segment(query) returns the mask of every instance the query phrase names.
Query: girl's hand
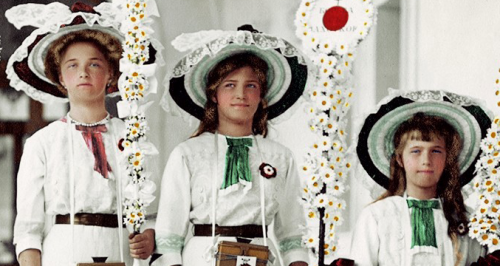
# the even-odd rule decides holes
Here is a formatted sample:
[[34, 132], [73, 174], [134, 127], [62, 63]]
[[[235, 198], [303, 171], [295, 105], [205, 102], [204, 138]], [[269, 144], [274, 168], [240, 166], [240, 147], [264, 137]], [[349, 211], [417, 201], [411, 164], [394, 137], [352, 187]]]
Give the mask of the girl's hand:
[[129, 235], [129, 243], [130, 253], [133, 258], [146, 259], [151, 256], [155, 248], [155, 231], [152, 229], [146, 229], [143, 233], [139, 234], [133, 234], [133, 233]]
[[41, 255], [40, 250], [36, 249], [28, 249], [21, 252], [18, 259], [19, 261], [20, 266], [40, 266], [41, 264]]
[[288, 266], [307, 266], [309, 265], [305, 262], [301, 261], [295, 261], [297, 262], [293, 262]]

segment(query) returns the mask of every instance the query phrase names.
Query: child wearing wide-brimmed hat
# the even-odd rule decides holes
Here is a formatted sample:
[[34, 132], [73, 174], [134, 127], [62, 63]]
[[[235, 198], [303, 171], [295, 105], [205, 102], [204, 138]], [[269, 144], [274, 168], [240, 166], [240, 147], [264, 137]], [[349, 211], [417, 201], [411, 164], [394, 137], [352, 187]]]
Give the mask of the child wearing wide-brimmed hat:
[[[6, 16], [16, 27], [31, 25], [38, 27], [23, 43], [10, 58], [7, 69], [7, 73], [11, 86], [26, 93], [34, 99], [46, 103], [69, 101], [69, 111], [66, 116], [38, 131], [26, 141], [17, 179], [17, 214], [14, 227], [14, 242], [20, 265], [73, 265], [93, 262], [95, 257], [105, 257], [107, 262], [125, 262], [131, 266], [132, 256], [146, 259], [154, 248], [151, 242], [154, 237], [154, 229], [146, 229], [144, 233], [133, 237], [129, 248], [128, 235], [119, 214], [122, 206], [118, 195], [128, 180], [119, 175], [118, 141], [125, 127], [121, 120], [110, 116], [105, 107], [105, 97], [118, 91], [117, 82], [120, 75], [119, 61], [122, 56], [122, 35], [119, 30], [120, 23], [112, 20], [118, 11], [109, 3], [104, 3], [94, 8], [80, 3], [73, 5], [71, 9], [60, 3], [55, 2], [48, 5], [30, 4], [16, 6], [6, 11]], [[143, 248], [135, 248], [138, 244]]]
[[367, 206], [359, 216], [351, 241], [351, 258], [355, 260], [357, 265], [468, 265], [477, 260], [483, 251], [478, 243], [467, 236], [468, 226], [468, 219], [461, 188], [473, 178], [475, 163], [479, 157], [479, 144], [491, 121], [490, 115], [481, 104], [466, 97], [443, 91], [433, 91], [401, 92], [392, 91], [390, 96], [383, 100], [376, 112], [368, 116], [359, 135], [357, 153], [360, 163], [376, 184], [372, 184], [374, 189], [381, 185], [386, 191], [375, 202]]
[[[156, 243], [158, 252], [163, 254], [158, 261], [162, 265], [177, 265], [192, 266], [213, 265], [218, 242], [223, 240], [236, 242], [238, 238], [245, 238], [252, 244], [268, 246], [274, 255], [281, 254], [285, 265], [307, 265], [308, 251], [301, 245], [302, 229], [305, 224], [305, 216], [300, 202], [300, 183], [296, 165], [289, 149], [267, 138], [267, 120], [282, 118], [286, 110], [295, 107], [304, 91], [311, 69], [306, 60], [298, 50], [282, 39], [258, 32], [247, 26], [237, 31], [213, 31], [182, 35], [173, 42], [174, 46], [183, 48], [187, 45], [199, 45], [176, 65], [169, 81], [169, 89], [163, 101], [169, 111], [180, 106], [179, 112], [186, 117], [193, 116], [202, 121], [193, 137], [177, 146], [170, 155], [163, 177], [156, 232]], [[272, 244], [267, 242], [267, 228], [274, 222], [274, 234], [279, 244], [279, 251]], [[258, 265], [281, 265], [278, 259], [271, 256], [270, 260], [257, 260]], [[193, 226], [193, 237], [186, 241]]]

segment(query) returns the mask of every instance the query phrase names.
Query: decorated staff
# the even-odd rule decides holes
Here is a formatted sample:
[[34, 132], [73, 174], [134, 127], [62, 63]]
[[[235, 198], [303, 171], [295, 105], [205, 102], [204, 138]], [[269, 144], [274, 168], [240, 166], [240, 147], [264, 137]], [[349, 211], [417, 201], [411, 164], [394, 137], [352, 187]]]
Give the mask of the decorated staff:
[[[337, 238], [336, 229], [343, 221], [342, 211], [346, 208], [346, 204], [342, 197], [347, 188], [346, 183], [351, 166], [346, 139], [347, 113], [350, 108], [353, 95], [352, 65], [354, 60], [356, 47], [367, 36], [375, 18], [372, 0], [329, 1], [315, 0], [308, 1], [304, 0], [297, 11], [295, 23], [296, 27], [296, 34], [319, 69], [315, 83], [308, 88], [309, 106], [306, 111], [310, 116], [309, 125], [311, 130], [318, 135], [306, 156], [301, 168], [303, 174], [307, 179], [307, 184], [303, 189], [303, 197], [310, 226], [307, 233], [304, 237], [304, 243], [314, 251], [320, 266], [324, 265], [325, 258], [330, 260], [334, 257], [337, 246]], [[343, 265], [353, 262], [342, 261]], [[313, 224], [319, 224], [319, 233], [318, 227]]]
[[[150, 235], [145, 239], [140, 233], [146, 226], [147, 208], [155, 199], [156, 184], [152, 179], [152, 171], [148, 168], [147, 161], [159, 153], [152, 143], [148, 141], [147, 136], [148, 126], [145, 112], [152, 102], [147, 102], [148, 95], [156, 93], [157, 81], [154, 75], [158, 63], [163, 64], [160, 51], [155, 50], [162, 47], [157, 41], [150, 36], [153, 31], [151, 27], [152, 21], [152, 16], [159, 16], [155, 0], [127, 0], [123, 7], [121, 31], [125, 37], [123, 57], [120, 61], [122, 74], [119, 80], [119, 87], [122, 100], [117, 103], [119, 116], [125, 119], [126, 128], [119, 142], [122, 158], [122, 174], [129, 178], [128, 183], [124, 190], [123, 197], [123, 222], [132, 233], [130, 243], [131, 253], [134, 258], [148, 258], [154, 250], [143, 248], [143, 240], [152, 240]], [[139, 265], [140, 261], [136, 259], [133, 265]], [[153, 232], [146, 229], [146, 233], [150, 234]], [[156, 64], [152, 61], [157, 56]]]
[[[236, 31], [206, 31], [178, 36], [173, 43], [174, 47], [182, 51], [191, 50], [175, 67], [169, 80], [169, 89], [162, 100], [165, 108], [172, 112], [180, 112], [185, 118], [192, 116], [200, 120], [200, 125], [192, 138], [180, 144], [172, 151], [163, 176], [156, 234], [157, 250], [164, 255], [158, 260], [163, 265], [176, 265], [191, 266], [214, 265], [214, 259], [220, 265], [281, 265], [276, 256], [280, 253], [285, 265], [302, 266], [307, 265], [308, 253], [301, 243], [305, 219], [300, 201], [300, 181], [290, 150], [266, 137], [268, 130], [268, 120], [276, 121], [288, 117], [296, 106], [307, 84], [311, 67], [304, 56], [293, 46], [283, 39], [258, 32], [250, 26], [245, 26]], [[267, 229], [272, 222], [279, 249], [267, 240]], [[184, 246], [190, 225], [194, 225], [193, 236]]]
[[[121, 23], [121, 11], [107, 2], [94, 7], [76, 3], [71, 8], [56, 2], [47, 5], [29, 4], [16, 6], [6, 11], [6, 18], [18, 28], [28, 25], [37, 27], [8, 60], [7, 73], [11, 86], [26, 93], [34, 99], [46, 103], [69, 101], [69, 111], [67, 115], [37, 132], [26, 141], [18, 175], [17, 214], [14, 229], [14, 241], [20, 265], [72, 265], [97, 261], [118, 262], [131, 264], [131, 254], [138, 254], [136, 248], [129, 249], [124, 237], [120, 195], [129, 182], [120, 172], [118, 157], [118, 140], [124, 128], [123, 121], [110, 116], [105, 107], [105, 97], [118, 92], [117, 84], [120, 73], [120, 62], [123, 36], [119, 30]], [[150, 244], [154, 234], [151, 228], [139, 237], [141, 249], [151, 250], [155, 247]]]
[[368, 116], [360, 132], [356, 149], [360, 164], [369, 175], [359, 175], [363, 184], [370, 184], [369, 190], [373, 193], [383, 190], [383, 194], [374, 202], [366, 207], [359, 216], [351, 241], [351, 258], [355, 260], [357, 265], [468, 265], [477, 260], [482, 253], [479, 243], [467, 236], [468, 213], [465, 206], [461, 188], [470, 182], [474, 175], [475, 165], [479, 158], [481, 140], [486, 134], [491, 121], [491, 115], [481, 102], [464, 96], [442, 91], [423, 91], [401, 92], [393, 90], [388, 97], [382, 100], [377, 110]]
[[[500, 118], [497, 114], [488, 130], [486, 136], [481, 142], [480, 146], [482, 151], [481, 156], [476, 165], [477, 176], [472, 184], [473, 193], [471, 196], [476, 208], [469, 222], [469, 236], [478, 240], [480, 244], [486, 247], [489, 255], [480, 259], [476, 265], [494, 265], [500, 263], [500, 223], [499, 219], [500, 199], [500, 186], [499, 173], [500, 161], [498, 157], [500, 153]], [[495, 81], [495, 95], [500, 96], [500, 75]], [[496, 105], [500, 107], [500, 101]]]

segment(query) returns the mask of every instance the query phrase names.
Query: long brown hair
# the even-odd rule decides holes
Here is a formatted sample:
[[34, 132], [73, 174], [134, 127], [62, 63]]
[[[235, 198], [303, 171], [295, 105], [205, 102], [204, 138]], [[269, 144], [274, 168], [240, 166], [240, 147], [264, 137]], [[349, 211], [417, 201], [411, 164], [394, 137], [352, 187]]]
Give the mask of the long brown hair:
[[116, 87], [118, 79], [120, 75], [119, 65], [119, 61], [122, 55], [122, 45], [118, 39], [107, 33], [97, 30], [85, 29], [87, 30], [82, 30], [71, 32], [58, 38], [50, 45], [44, 62], [45, 68], [45, 73], [51, 81], [57, 84], [58, 89], [66, 95], [67, 95], [67, 91], [60, 82], [59, 78], [61, 71], [61, 61], [69, 46], [75, 43], [89, 43], [93, 45], [101, 52], [108, 63], [111, 70], [112, 80], [109, 87]]
[[402, 153], [407, 141], [412, 140], [430, 141], [439, 138], [445, 140], [446, 152], [446, 158], [445, 167], [437, 185], [437, 197], [442, 198], [444, 215], [448, 222], [448, 235], [453, 239], [459, 235], [463, 235], [467, 233], [467, 222], [466, 211], [461, 191], [460, 176], [458, 157], [462, 148], [462, 140], [456, 130], [443, 118], [422, 113], [417, 113], [412, 117], [401, 124], [394, 135], [393, 142], [395, 150], [391, 158], [390, 167], [390, 182], [388, 190], [377, 200], [396, 195], [402, 196], [406, 188], [406, 181], [405, 170], [397, 163], [397, 157], [402, 158]]
[[205, 110], [203, 119], [201, 120], [198, 128], [192, 136], [195, 137], [200, 135], [205, 132], [210, 132], [214, 133], [218, 127], [218, 120], [217, 103], [212, 100], [215, 97], [218, 87], [227, 76], [236, 70], [245, 67], [250, 67], [256, 75], [261, 87], [261, 101], [253, 117], [252, 130], [253, 134], [267, 135], [267, 101], [264, 97], [267, 92], [267, 75], [268, 67], [265, 61], [253, 53], [240, 53], [231, 56], [221, 61], [209, 72], [207, 80], [206, 97], [207, 101], [204, 110]]

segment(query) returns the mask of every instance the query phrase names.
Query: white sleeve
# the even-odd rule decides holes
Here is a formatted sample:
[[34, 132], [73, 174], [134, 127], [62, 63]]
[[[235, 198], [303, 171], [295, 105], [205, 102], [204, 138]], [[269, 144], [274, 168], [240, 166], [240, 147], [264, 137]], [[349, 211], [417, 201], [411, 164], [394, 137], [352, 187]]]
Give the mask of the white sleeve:
[[158, 161], [155, 156], [152, 156], [147, 166], [151, 173], [150, 180], [155, 183], [156, 189], [153, 194], [155, 198], [151, 204], [146, 207], [147, 220], [143, 228], [144, 229], [152, 228], [154, 229], [155, 227], [158, 209], [160, 197], [160, 189], [161, 191], [160, 182], [161, 176], [158, 165]]
[[356, 227], [354, 229], [351, 240], [350, 255], [349, 257], [354, 260], [357, 266], [367, 266], [378, 265], [379, 263], [378, 259], [379, 255], [380, 242], [378, 232], [378, 222], [373, 215], [370, 206], [364, 208], [359, 217], [356, 223]]
[[29, 138], [25, 144], [17, 178], [17, 214], [14, 226], [14, 243], [16, 247], [16, 251], [17, 257], [23, 251], [27, 249], [35, 249], [42, 250], [42, 240], [45, 221], [44, 196], [44, 181], [46, 172], [45, 167], [45, 155], [42, 147], [36, 138]]
[[176, 147], [172, 152], [167, 163], [161, 183], [161, 192], [155, 231], [156, 235], [155, 239], [158, 253], [163, 254], [156, 262], [155, 260], [156, 265], [171, 265], [182, 264], [182, 251], [189, 224], [189, 217], [191, 202], [190, 179], [191, 175], [180, 148]]
[[302, 242], [303, 228], [305, 228], [306, 222], [303, 206], [301, 203], [301, 184], [295, 162], [290, 152], [288, 152], [288, 167], [285, 180], [285, 185], [278, 198], [279, 200], [279, 209], [276, 215], [274, 223], [274, 229], [275, 235], [279, 243], [279, 248], [283, 259], [284, 265], [288, 265], [293, 262], [298, 261], [303, 261], [307, 262], [309, 260], [307, 248], [302, 246]]

